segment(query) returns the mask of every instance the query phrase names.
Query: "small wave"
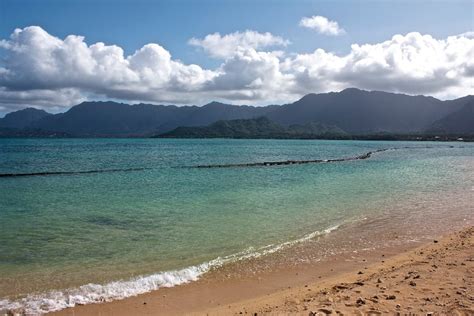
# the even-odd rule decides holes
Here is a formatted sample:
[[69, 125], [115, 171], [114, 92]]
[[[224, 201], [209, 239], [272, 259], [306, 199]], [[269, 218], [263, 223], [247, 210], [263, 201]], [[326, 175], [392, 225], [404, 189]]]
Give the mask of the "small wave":
[[217, 268], [225, 264], [259, 257], [271, 254], [290, 247], [299, 243], [307, 241], [319, 236], [326, 235], [339, 228], [341, 225], [336, 225], [321, 231], [316, 231], [305, 235], [298, 239], [278, 244], [271, 244], [257, 249], [250, 247], [244, 251], [227, 256], [217, 258], [208, 262], [178, 270], [162, 272], [145, 276], [136, 277], [129, 280], [124, 280], [116, 281], [105, 284], [88, 284], [75, 288], [38, 294], [31, 294], [21, 299], [16, 300], [0, 299], [0, 312], [5, 311], [19, 311], [27, 315], [38, 315], [80, 305], [90, 304], [113, 301], [135, 296], [163, 288], [172, 287], [198, 280], [200, 276], [208, 272], [212, 269]]

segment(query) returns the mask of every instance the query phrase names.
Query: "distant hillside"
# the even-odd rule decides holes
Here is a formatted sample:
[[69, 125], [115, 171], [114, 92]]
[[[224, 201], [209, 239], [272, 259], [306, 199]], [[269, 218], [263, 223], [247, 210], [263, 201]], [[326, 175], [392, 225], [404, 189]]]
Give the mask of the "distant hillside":
[[453, 134], [468, 135], [474, 135], [474, 101], [471, 101], [463, 106], [462, 108], [455, 112], [449, 114], [443, 118], [435, 122], [427, 129], [427, 133], [435, 133], [453, 135]]
[[264, 107], [235, 106], [213, 102], [201, 107], [193, 106], [155, 105], [147, 104], [129, 105], [110, 101], [108, 102], [85, 102], [73, 107], [69, 111], [39, 120], [30, 124], [31, 127], [69, 133], [82, 136], [146, 136], [153, 133], [168, 131], [182, 125], [190, 126], [205, 125], [224, 119], [231, 119], [250, 118], [264, 114], [271, 108]]
[[293, 125], [288, 128], [273, 122], [265, 117], [260, 117], [255, 119], [225, 120], [216, 122], [208, 126], [200, 127], [179, 127], [169, 132], [154, 136], [165, 138], [316, 138], [324, 136], [329, 136], [334, 138], [340, 136], [348, 136], [345, 132], [338, 128], [333, 126], [329, 126], [319, 123], [310, 123], [303, 125]]
[[[85, 102], [75, 106], [63, 113], [53, 115], [41, 110], [27, 109], [7, 114], [0, 122], [0, 127], [44, 131], [83, 137], [146, 137], [171, 131], [178, 127], [188, 127], [205, 126], [220, 121], [253, 119], [264, 116], [284, 127], [294, 129], [294, 125], [321, 124], [315, 127], [319, 134], [321, 126], [330, 127], [328, 133], [335, 133], [334, 127], [351, 135], [378, 134], [400, 134], [425, 132], [428, 127], [450, 114], [460, 110], [467, 103], [474, 100], [474, 96], [468, 96], [450, 101], [441, 101], [431, 97], [413, 96], [375, 91], [370, 92], [356, 89], [347, 89], [337, 93], [309, 94], [291, 104], [258, 107], [254, 106], [238, 106], [214, 102], [200, 107], [196, 106], [157, 105], [145, 104], [131, 105], [109, 101], [105, 102]], [[308, 131], [311, 126], [304, 126], [304, 131]]]
[[4, 118], [0, 119], [0, 128], [12, 128], [21, 129], [27, 127], [32, 123], [41, 119], [48, 116], [52, 116], [53, 115], [43, 110], [39, 110], [34, 108], [27, 108], [14, 112], [8, 113]]
[[290, 125], [288, 129], [294, 134], [303, 135], [305, 134], [310, 135], [324, 136], [325, 135], [331, 136], [342, 135], [350, 135], [337, 126], [324, 124], [319, 122], [310, 122], [303, 124], [298, 124]]
[[184, 116], [195, 109], [189, 107], [185, 109], [181, 109], [175, 106], [159, 106], [143, 104], [135, 105], [130, 105], [119, 103], [108, 101], [110, 102], [84, 102], [72, 108], [66, 112], [39, 120], [31, 124], [31, 127], [68, 133], [80, 136], [132, 136], [145, 134], [154, 131], [159, 130], [159, 126], [171, 120]]
[[456, 111], [470, 100], [474, 100], [473, 96], [462, 98], [461, 102], [451, 101], [441, 101], [432, 97], [418, 96], [413, 96], [375, 91], [370, 92], [356, 89], [347, 89], [338, 93], [310, 94], [291, 104], [284, 105], [268, 114], [269, 118], [278, 123], [286, 125], [299, 124], [310, 121], [317, 121], [325, 124], [338, 126], [345, 131], [352, 134], [375, 133], [383, 132], [392, 133], [409, 133], [422, 131], [428, 125], [450, 113]]

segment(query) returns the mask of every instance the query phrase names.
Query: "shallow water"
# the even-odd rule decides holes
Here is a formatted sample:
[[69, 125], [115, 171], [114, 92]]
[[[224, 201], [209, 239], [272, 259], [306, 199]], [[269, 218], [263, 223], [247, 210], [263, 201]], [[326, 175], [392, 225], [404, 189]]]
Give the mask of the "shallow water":
[[[436, 200], [423, 198], [442, 196], [447, 192], [457, 192], [457, 200], [472, 196], [474, 187], [474, 143], [384, 142], [299, 140], [218, 140], [123, 139], [0, 139], [0, 174], [100, 171], [112, 171], [104, 173], [83, 173], [21, 177], [0, 177], [0, 299], [0, 307], [28, 305], [30, 311], [36, 312], [66, 307], [78, 302], [84, 303], [128, 296], [164, 286], [170, 286], [194, 280], [212, 268], [240, 258], [269, 253], [323, 233], [330, 233], [332, 228], [366, 219], [390, 219], [391, 214], [421, 219], [427, 205], [436, 205]], [[247, 163], [271, 161], [329, 159], [352, 157], [383, 148], [399, 148], [375, 154], [368, 159], [333, 163], [244, 168], [204, 169], [182, 168], [199, 165]], [[431, 207], [433, 219], [440, 217], [440, 210]], [[27, 296], [32, 293], [47, 293], [37, 297]], [[401, 207], [405, 212], [392, 213]]]

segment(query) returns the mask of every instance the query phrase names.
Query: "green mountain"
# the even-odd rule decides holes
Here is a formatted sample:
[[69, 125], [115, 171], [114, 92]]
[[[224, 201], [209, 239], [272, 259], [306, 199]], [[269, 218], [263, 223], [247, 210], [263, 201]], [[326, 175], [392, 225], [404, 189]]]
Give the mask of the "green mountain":
[[298, 124], [290, 125], [288, 129], [294, 134], [301, 135], [305, 135], [305, 134], [309, 135], [326, 136], [346, 136], [350, 135], [340, 128], [334, 125], [330, 125], [324, 124], [320, 122], [310, 122], [303, 124]]
[[474, 135], [474, 101], [471, 101], [463, 106], [462, 108], [455, 112], [447, 115], [443, 118], [435, 122], [427, 129], [427, 133], [435, 134], [437, 133], [441, 134], [454, 135]]
[[330, 137], [334, 138], [348, 136], [344, 131], [337, 127], [333, 126], [329, 126], [321, 123], [313, 122], [302, 125], [294, 125], [287, 127], [283, 126], [272, 121], [266, 117], [260, 117], [253, 119], [222, 120], [207, 126], [193, 127], [179, 127], [169, 132], [157, 135], [154, 137], [169, 138], [313, 138]]

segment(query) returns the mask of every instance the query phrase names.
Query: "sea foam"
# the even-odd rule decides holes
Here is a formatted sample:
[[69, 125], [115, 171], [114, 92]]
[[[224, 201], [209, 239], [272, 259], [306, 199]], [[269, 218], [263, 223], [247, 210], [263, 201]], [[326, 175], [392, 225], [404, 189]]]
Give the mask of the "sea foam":
[[121, 280], [103, 284], [96, 284], [90, 283], [76, 288], [72, 288], [64, 290], [57, 290], [36, 294], [31, 294], [23, 298], [14, 300], [4, 299], [0, 299], [0, 312], [5, 311], [17, 311], [20, 313], [28, 315], [38, 315], [80, 305], [90, 304], [113, 301], [135, 296], [163, 288], [176, 286], [198, 280], [200, 276], [213, 269], [228, 263], [255, 258], [274, 253], [292, 246], [299, 243], [327, 234], [339, 228], [341, 225], [336, 225], [321, 231], [316, 231], [305, 235], [297, 239], [278, 244], [272, 244], [258, 248], [250, 247], [244, 251], [227, 256], [217, 258], [207, 262], [198, 265], [176, 270], [161, 272], [149, 275], [136, 277], [128, 280]]

